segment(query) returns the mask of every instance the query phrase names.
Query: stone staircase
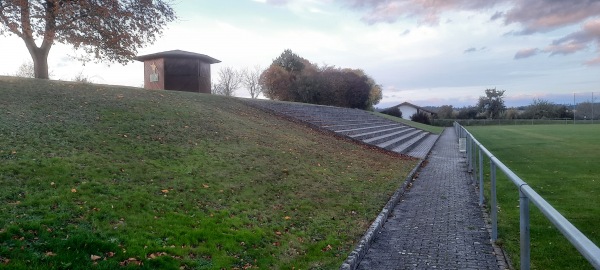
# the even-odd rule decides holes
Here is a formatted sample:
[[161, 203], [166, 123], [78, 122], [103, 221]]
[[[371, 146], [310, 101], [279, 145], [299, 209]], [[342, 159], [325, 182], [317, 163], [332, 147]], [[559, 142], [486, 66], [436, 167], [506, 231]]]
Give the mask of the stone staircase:
[[334, 132], [340, 135], [345, 136], [364, 143], [395, 152], [421, 159], [424, 159], [437, 140], [438, 135], [378, 116], [362, 110], [300, 103], [271, 101], [267, 100], [251, 100], [249, 99], [244, 101], [252, 106], [258, 107], [264, 109], [298, 120], [305, 122], [322, 129]]

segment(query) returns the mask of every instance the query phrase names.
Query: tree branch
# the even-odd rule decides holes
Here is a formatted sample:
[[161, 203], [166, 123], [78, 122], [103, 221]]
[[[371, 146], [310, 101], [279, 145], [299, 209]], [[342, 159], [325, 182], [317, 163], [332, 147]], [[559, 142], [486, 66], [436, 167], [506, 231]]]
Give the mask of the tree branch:
[[[19, 29], [18, 27], [18, 23], [14, 22], [14, 10], [7, 10], [8, 7], [12, 7], [9, 4], [4, 1], [0, 0], [0, 24], [4, 24], [6, 28], [10, 32], [22, 38], [23, 34]], [[3, 34], [3, 30], [1, 26], [0, 29], [0, 34]], [[8, 14], [9, 16], [6, 15]]]
[[29, 1], [22, 1], [23, 4], [20, 6], [21, 24], [21, 33], [20, 37], [24, 40], [27, 47], [32, 56], [35, 52], [37, 48], [35, 41], [33, 37], [33, 32], [31, 24], [30, 11]]
[[39, 48], [45, 51], [49, 51], [54, 41], [55, 36], [56, 32], [56, 16], [58, 7], [56, 6], [55, 2], [51, 0], [47, 0], [46, 3], [45, 25], [45, 29], [44, 36], [42, 44]]

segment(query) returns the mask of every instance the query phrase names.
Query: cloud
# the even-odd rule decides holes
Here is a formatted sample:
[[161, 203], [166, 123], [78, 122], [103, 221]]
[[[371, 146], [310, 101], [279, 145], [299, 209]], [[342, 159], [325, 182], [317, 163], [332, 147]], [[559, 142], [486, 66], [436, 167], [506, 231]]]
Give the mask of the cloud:
[[487, 50], [487, 47], [483, 47], [479, 48], [478, 48], [473, 47], [469, 48], [463, 51], [464, 54], [471, 53], [473, 53]]
[[524, 29], [519, 33], [524, 34], [530, 34], [538, 32], [546, 32], [567, 26], [583, 22], [589, 18], [597, 17], [600, 12], [600, 1], [594, 0], [571, 0], [567, 1], [555, 0], [529, 0], [527, 1], [513, 0], [514, 6], [504, 14], [503, 18], [506, 24], [516, 23], [522, 25]]
[[491, 19], [489, 20], [494, 21], [503, 17], [504, 13], [503, 15], [503, 12], [498, 11], [489, 18]]
[[[465, 11], [494, 13], [489, 19], [493, 21], [501, 20], [505, 25], [517, 24], [521, 29], [511, 31], [511, 35], [528, 35], [547, 32], [582, 23], [582, 30], [569, 34], [547, 46], [543, 51], [552, 55], [568, 55], [589, 48], [591, 44], [595, 43], [600, 53], [600, 0], [594, 0], [447, 0], [441, 1], [419, 0], [342, 0], [349, 4], [352, 8], [366, 11], [361, 19], [368, 24], [372, 24], [384, 22], [393, 23], [400, 19], [407, 18], [415, 18], [420, 24], [438, 25], [443, 14], [450, 12]], [[527, 49], [516, 52], [514, 59], [520, 59], [530, 57], [539, 53], [539, 49]], [[463, 53], [471, 53], [476, 52], [477, 48], [469, 48]], [[586, 64], [597, 63], [597, 58], [586, 62]]]
[[[598, 50], [600, 53], [600, 19], [596, 19], [587, 22], [582, 26], [582, 30], [574, 32], [552, 42], [552, 43], [542, 50], [535, 48], [522, 49], [515, 54], [514, 59], [521, 59], [530, 57], [542, 53], [547, 53], [551, 56], [558, 55], [569, 55], [589, 48], [590, 43], [595, 43]], [[600, 57], [585, 62], [586, 65], [595, 65], [600, 63]]]
[[529, 34], [539, 32], [546, 32], [566, 26], [579, 23], [600, 14], [600, 0], [571, 0], [567, 1], [555, 0], [448, 0], [441, 1], [411, 0], [344, 0], [353, 8], [366, 11], [362, 19], [369, 24], [384, 22], [392, 23], [401, 18], [408, 18], [415, 17], [420, 23], [434, 25], [438, 24], [441, 15], [448, 12], [457, 11], [485, 11], [495, 9], [501, 9], [509, 6], [508, 11], [496, 10], [490, 19], [494, 20], [503, 19], [505, 24], [517, 23], [523, 27], [522, 34]]
[[549, 53], [550, 55], [563, 54], [561, 55], [571, 54], [588, 48], [588, 44], [595, 42], [600, 51], [600, 19], [588, 21], [583, 26], [581, 31], [578, 31], [556, 40], [544, 50]]
[[587, 45], [581, 43], [571, 42], [567, 43], [558, 45], [551, 45], [547, 47], [544, 51], [545, 52], [550, 53], [551, 56], [558, 55], [566, 55], [575, 53], [584, 49], [587, 48]]
[[419, 22], [424, 24], [435, 25], [439, 24], [440, 15], [445, 12], [455, 10], [478, 10], [491, 7], [498, 3], [506, 0], [456, 0], [434, 1], [412, 0], [399, 0], [395, 1], [383, 0], [346, 0], [351, 7], [358, 9], [365, 9], [370, 10], [361, 19], [369, 24], [374, 24], [380, 22], [385, 22], [392, 23], [402, 17], [417, 17]]
[[537, 48], [527, 48], [529, 49], [524, 49], [520, 50], [515, 54], [514, 59], [519, 59], [528, 58], [536, 55], [541, 51]]
[[600, 65], [600, 57], [593, 59], [585, 62], [586, 65], [592, 66], [596, 66]]
[[269, 4], [274, 5], [283, 5], [287, 4], [290, 0], [252, 0], [256, 2]]
[[408, 29], [407, 29], [401, 33], [400, 36], [404, 36], [408, 35], [411, 31]]

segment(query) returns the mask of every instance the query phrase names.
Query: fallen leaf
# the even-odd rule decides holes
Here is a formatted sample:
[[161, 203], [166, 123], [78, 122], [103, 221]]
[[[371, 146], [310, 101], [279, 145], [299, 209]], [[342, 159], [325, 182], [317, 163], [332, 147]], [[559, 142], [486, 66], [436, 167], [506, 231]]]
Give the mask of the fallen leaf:
[[58, 255], [50, 251], [48, 252], [46, 252], [45, 255], [49, 257]]
[[209, 185], [205, 184], [201, 185], [205, 188], [209, 188]]
[[165, 193], [169, 193], [169, 190], [168, 189], [165, 189], [161, 190], [161, 192], [167, 194]]
[[76, 193], [78, 191], [74, 188], [72, 189], [71, 190], [72, 193]]
[[284, 219], [287, 220], [291, 219], [291, 217], [287, 216], [285, 216]]
[[326, 247], [321, 250], [324, 252], [328, 251], [332, 249], [332, 246], [331, 245], [327, 245]]
[[168, 254], [165, 252], [154, 252], [156, 253], [152, 253], [147, 256], [147, 258], [152, 259], [154, 259], [161, 256], [165, 256]]
[[90, 257], [92, 261], [96, 261], [102, 258], [100, 257], [102, 256], [92, 255], [90, 256]]
[[131, 264], [134, 265], [142, 265], [142, 262], [139, 260], [135, 258], [130, 258], [128, 259], [123, 261], [118, 264], [121, 266], [126, 266]]

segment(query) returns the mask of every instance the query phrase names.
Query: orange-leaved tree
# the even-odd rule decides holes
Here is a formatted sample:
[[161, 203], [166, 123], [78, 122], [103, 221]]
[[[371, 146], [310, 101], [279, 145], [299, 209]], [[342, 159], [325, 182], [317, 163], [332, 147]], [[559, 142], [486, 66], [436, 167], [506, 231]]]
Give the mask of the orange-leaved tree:
[[87, 54], [79, 59], [87, 61], [93, 59], [124, 64], [132, 60], [140, 47], [154, 42], [157, 36], [161, 35], [164, 26], [177, 18], [169, 2], [161, 0], [41, 0], [37, 1], [21, 0], [0, 0], [0, 34], [14, 34], [23, 40], [33, 60], [36, 78], [48, 79], [48, 53], [55, 42], [70, 44], [76, 49], [80, 49]]
[[344, 69], [326, 65], [320, 67], [297, 55], [288, 49], [279, 56], [273, 62], [260, 76], [260, 82], [265, 97], [277, 100], [298, 102], [354, 108], [372, 110], [374, 105], [382, 99], [382, 88], [377, 83], [363, 71], [359, 69]]

